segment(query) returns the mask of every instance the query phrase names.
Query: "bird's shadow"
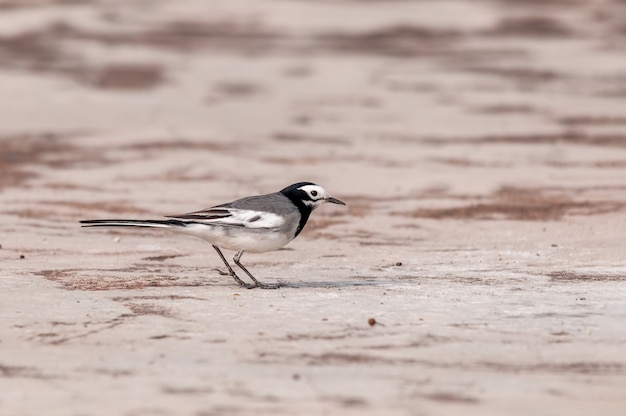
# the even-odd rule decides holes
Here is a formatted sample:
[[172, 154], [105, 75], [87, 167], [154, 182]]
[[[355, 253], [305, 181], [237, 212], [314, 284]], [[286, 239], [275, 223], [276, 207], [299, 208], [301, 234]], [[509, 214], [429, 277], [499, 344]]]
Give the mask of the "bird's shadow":
[[[301, 281], [297, 282], [289, 281], [262, 281], [269, 286], [276, 286], [270, 289], [284, 289], [282, 288], [290, 289], [313, 288], [343, 288], [347, 287], [374, 286], [378, 286], [382, 285], [382, 281], [370, 278], [372, 277], [359, 279], [358, 277], [348, 280], [316, 281]], [[228, 272], [222, 270], [214, 267], [212, 270], [217, 272], [222, 276], [230, 276]]]
[[305, 281], [289, 282], [281, 281], [275, 282], [279, 285], [278, 289], [291, 289], [314, 288], [350, 288], [366, 286], [367, 287], [378, 286], [382, 285], [383, 282], [367, 279], [369, 280], [343, 280], [321, 281]]

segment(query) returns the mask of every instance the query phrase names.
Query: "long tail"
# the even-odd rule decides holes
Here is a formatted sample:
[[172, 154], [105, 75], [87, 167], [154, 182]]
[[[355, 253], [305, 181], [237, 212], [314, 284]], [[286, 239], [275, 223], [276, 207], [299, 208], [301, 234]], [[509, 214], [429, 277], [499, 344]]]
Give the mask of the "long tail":
[[174, 219], [162, 220], [140, 220], [118, 219], [100, 219], [96, 220], [81, 220], [82, 227], [140, 227], [163, 228], [169, 228], [186, 227], [188, 224], [184, 221]]

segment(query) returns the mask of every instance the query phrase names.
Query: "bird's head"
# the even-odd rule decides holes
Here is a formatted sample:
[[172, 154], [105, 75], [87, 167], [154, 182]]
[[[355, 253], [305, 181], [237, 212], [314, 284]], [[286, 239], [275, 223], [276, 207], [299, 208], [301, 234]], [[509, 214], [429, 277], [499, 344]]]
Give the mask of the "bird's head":
[[345, 205], [345, 203], [336, 198], [332, 197], [323, 187], [310, 182], [300, 182], [291, 185], [281, 190], [280, 192], [296, 203], [296, 201], [308, 207], [312, 210], [324, 203], [330, 202], [336, 204]]

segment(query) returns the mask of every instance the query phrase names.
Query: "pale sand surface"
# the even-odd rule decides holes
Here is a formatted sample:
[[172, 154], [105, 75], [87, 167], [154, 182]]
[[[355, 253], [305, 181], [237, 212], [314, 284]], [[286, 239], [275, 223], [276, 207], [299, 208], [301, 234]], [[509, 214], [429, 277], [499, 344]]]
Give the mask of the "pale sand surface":
[[[153, 1], [2, 0], [0, 4], [0, 415], [9, 415], [531, 415], [626, 415], [626, 6], [623, 1], [307, 1], [303, 0]], [[157, 231], [80, 229], [78, 220], [109, 217], [152, 218], [200, 209], [250, 194], [272, 192], [300, 179], [318, 182], [349, 205], [321, 207], [300, 237], [281, 251], [242, 258], [261, 280], [285, 284], [279, 291], [244, 290], [214, 269], [223, 267], [208, 243]]]

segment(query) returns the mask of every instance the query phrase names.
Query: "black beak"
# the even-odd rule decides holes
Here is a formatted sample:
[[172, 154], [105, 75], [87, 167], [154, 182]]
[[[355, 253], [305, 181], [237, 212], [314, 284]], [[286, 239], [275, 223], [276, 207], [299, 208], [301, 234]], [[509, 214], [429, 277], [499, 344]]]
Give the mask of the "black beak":
[[342, 205], [346, 205], [345, 203], [338, 199], [333, 197], [330, 197], [325, 201], [330, 202], [336, 204]]

